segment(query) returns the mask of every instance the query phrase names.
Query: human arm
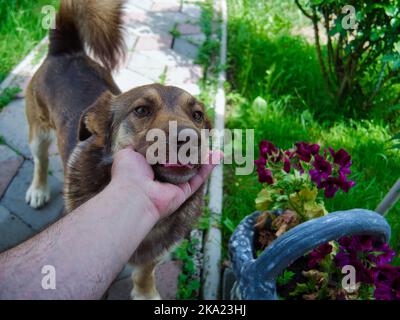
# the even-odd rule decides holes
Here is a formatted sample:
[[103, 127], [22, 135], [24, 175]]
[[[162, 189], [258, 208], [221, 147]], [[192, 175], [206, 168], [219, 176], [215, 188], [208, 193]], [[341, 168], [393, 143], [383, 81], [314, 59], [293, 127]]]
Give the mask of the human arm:
[[[198, 174], [185, 184], [178, 186], [155, 181], [153, 173], [145, 158], [130, 149], [125, 149], [116, 154], [112, 171], [112, 182], [101, 192], [90, 200], [36, 236], [22, 244], [0, 255], [0, 299], [100, 299], [106, 290], [140, 243], [159, 220], [173, 212], [203, 184], [214, 166], [210, 165], [203, 165]], [[54, 266], [56, 273], [56, 290], [44, 290], [41, 285], [44, 276], [41, 272], [45, 265]]]

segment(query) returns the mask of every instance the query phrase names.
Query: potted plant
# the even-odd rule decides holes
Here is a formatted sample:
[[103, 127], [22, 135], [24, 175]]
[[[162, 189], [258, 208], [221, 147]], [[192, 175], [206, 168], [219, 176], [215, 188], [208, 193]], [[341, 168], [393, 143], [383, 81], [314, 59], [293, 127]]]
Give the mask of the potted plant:
[[260, 158], [255, 161], [260, 182], [264, 185], [256, 199], [256, 207], [258, 211], [246, 217], [238, 226], [230, 239], [229, 250], [236, 282], [231, 292], [231, 298], [248, 299], [381, 299], [389, 300], [400, 299], [400, 267], [390, 266], [394, 253], [387, 244], [390, 236], [390, 227], [382, 216], [372, 211], [360, 209], [328, 213], [324, 205], [324, 198], [332, 198], [340, 190], [347, 193], [356, 183], [350, 180], [351, 156], [343, 149], [336, 151], [331, 148], [322, 150], [319, 145], [300, 142], [288, 150], [279, 149], [270, 142], [263, 140], [260, 144]]

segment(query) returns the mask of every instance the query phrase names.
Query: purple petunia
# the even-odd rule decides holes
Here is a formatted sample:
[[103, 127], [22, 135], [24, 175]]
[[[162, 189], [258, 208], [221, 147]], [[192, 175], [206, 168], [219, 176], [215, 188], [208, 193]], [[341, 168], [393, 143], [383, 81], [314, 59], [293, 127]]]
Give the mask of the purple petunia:
[[390, 265], [386, 265], [378, 268], [375, 274], [375, 280], [374, 278], [375, 288], [374, 295], [375, 299], [380, 300], [400, 300], [400, 267], [395, 267]]
[[318, 188], [323, 189], [324, 189], [324, 193], [325, 197], [330, 198], [334, 197], [339, 188], [339, 187], [336, 182], [336, 178], [330, 177], [329, 178], [321, 182], [318, 186]]
[[257, 169], [257, 171], [259, 178], [259, 182], [264, 183], [273, 184], [274, 181], [272, 176], [272, 172], [264, 167], [261, 167]]
[[310, 144], [303, 142], [299, 142], [295, 144], [296, 148], [296, 154], [298, 155], [299, 159], [305, 162], [310, 162], [313, 155], [314, 155], [318, 154], [320, 147], [318, 144]]
[[315, 268], [326, 256], [332, 252], [333, 246], [328, 243], [326, 243], [313, 250], [310, 254], [310, 259], [308, 262], [308, 266], [311, 268]]
[[331, 175], [332, 171], [332, 167], [330, 163], [322, 156], [318, 154], [316, 154], [312, 163], [314, 169], [310, 170], [309, 173], [312, 181], [318, 186], [319, 186], [322, 180], [327, 178]]
[[325, 189], [325, 196], [328, 198], [332, 198], [339, 189], [339, 188], [345, 192], [347, 192], [355, 185], [354, 181], [348, 179], [346, 175], [340, 172], [338, 177], [329, 177], [325, 180], [319, 183], [318, 187], [321, 189]]
[[331, 148], [329, 146], [329, 150], [333, 158], [335, 164], [337, 164], [341, 167], [350, 167], [351, 163], [351, 156], [343, 149], [342, 148], [340, 149], [336, 152]]
[[[355, 185], [354, 181], [348, 179], [348, 175], [350, 175], [351, 157], [343, 148], [336, 152], [331, 148], [323, 150], [323, 155], [320, 154], [320, 146], [317, 144], [311, 144], [304, 142], [297, 142], [294, 148], [285, 151], [276, 147], [271, 141], [263, 140], [259, 143], [260, 157], [255, 163], [260, 183], [274, 184], [273, 176], [274, 168], [281, 165], [284, 172], [290, 173], [292, 168], [301, 174], [308, 173], [313, 183], [320, 189], [324, 190], [325, 197], [330, 198], [334, 197], [339, 189], [347, 192]], [[311, 164], [311, 168], [306, 164]], [[267, 167], [270, 163], [270, 168]]]
[[267, 159], [261, 155], [260, 154], [260, 158], [254, 161], [255, 164], [257, 168], [256, 170], [258, 174], [258, 178], [259, 182], [264, 183], [272, 184], [273, 183], [272, 172], [265, 167], [267, 163]]
[[272, 155], [278, 151], [278, 150], [275, 146], [275, 145], [270, 142], [266, 140], [262, 140], [259, 145], [260, 155], [260, 156], [267, 157], [268, 155]]
[[338, 240], [339, 246], [339, 252], [335, 255], [335, 261], [336, 265], [341, 268], [346, 265], [352, 265], [356, 270], [356, 281], [370, 284], [376, 283], [376, 274], [381, 267], [391, 262], [395, 254], [393, 250], [391, 250], [387, 243], [382, 243], [369, 236], [354, 236], [350, 237], [344, 237]]
[[284, 165], [283, 170], [287, 173], [289, 173], [291, 168], [291, 163], [289, 159], [285, 157], [283, 160]]
[[340, 250], [345, 252], [354, 253], [363, 253], [364, 258], [371, 264], [376, 267], [386, 264], [392, 261], [395, 254], [395, 252], [391, 249], [387, 243], [383, 243], [370, 236], [353, 236], [351, 237], [343, 237], [337, 241], [340, 246]]

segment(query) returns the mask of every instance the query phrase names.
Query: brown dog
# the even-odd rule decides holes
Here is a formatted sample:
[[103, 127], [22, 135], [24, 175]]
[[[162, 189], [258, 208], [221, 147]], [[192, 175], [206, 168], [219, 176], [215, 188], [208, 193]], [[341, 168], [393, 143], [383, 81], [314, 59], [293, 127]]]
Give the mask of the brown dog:
[[[148, 130], [156, 128], [164, 130], [168, 136], [169, 121], [176, 121], [178, 130], [189, 129], [199, 136], [199, 130], [210, 127], [204, 112], [204, 106], [188, 93], [178, 88], [156, 84], [139, 87], [122, 94], [112, 79], [111, 72], [117, 65], [124, 51], [121, 26], [122, 0], [63, 0], [56, 21], [56, 29], [50, 31], [50, 47], [46, 59], [28, 86], [26, 111], [30, 129], [29, 139], [34, 162], [34, 177], [26, 195], [26, 201], [36, 209], [49, 201], [50, 195], [47, 182], [48, 152], [53, 130], [56, 134], [58, 146], [65, 168], [65, 180], [64, 193], [66, 212], [70, 212], [98, 193], [109, 183], [113, 154], [125, 147], [131, 145], [144, 156], [150, 143], [145, 140]], [[141, 244], [129, 261], [136, 266], [133, 276], [134, 287], [132, 297], [138, 299], [159, 299], [154, 280], [154, 269], [163, 254], [187, 234], [201, 210], [201, 189], [177, 211], [169, 217], [159, 222]], [[171, 167], [158, 164], [153, 166], [157, 179], [173, 183], [183, 183], [197, 173], [198, 165], [193, 166]], [[100, 63], [94, 61], [84, 52], [84, 46], [89, 47], [93, 55]]]

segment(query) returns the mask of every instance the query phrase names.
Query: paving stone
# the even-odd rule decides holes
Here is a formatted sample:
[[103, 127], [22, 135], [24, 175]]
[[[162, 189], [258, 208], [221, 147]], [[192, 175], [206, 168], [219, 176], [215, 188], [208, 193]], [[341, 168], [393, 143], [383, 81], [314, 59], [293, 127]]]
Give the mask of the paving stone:
[[147, 19], [148, 12], [138, 7], [133, 7], [133, 6], [123, 12], [123, 21], [125, 26], [129, 26], [132, 22], [134, 24], [138, 22], [143, 23], [145, 23]]
[[178, 278], [182, 268], [181, 262], [177, 261], [171, 261], [164, 263], [160, 264], [156, 270], [156, 277], [157, 287], [160, 294], [163, 299], [168, 300], [175, 300], [178, 288]]
[[127, 68], [132, 71], [136, 72], [152, 81], [157, 82], [160, 80], [160, 77], [163, 73], [167, 65], [160, 61], [156, 60], [149, 57], [139, 52], [134, 52], [131, 56]]
[[179, 12], [147, 12], [141, 9], [137, 9], [132, 12], [126, 12], [123, 17], [125, 28], [134, 29], [138, 35], [146, 34], [157, 35], [169, 34], [176, 24], [191, 22], [191, 18], [189, 16]]
[[31, 227], [26, 224], [19, 218], [13, 214], [5, 207], [0, 204], [0, 253], [19, 244], [36, 233]]
[[201, 91], [200, 87], [196, 84], [182, 83], [170, 83], [166, 82], [166, 85], [171, 85], [176, 86], [186, 91], [191, 94], [191, 95], [196, 96], [200, 95]]
[[145, 55], [145, 56], [150, 58], [155, 61], [158, 61], [169, 67], [174, 67], [180, 65], [190, 64], [191, 60], [187, 58], [180, 55], [171, 49], [165, 49], [163, 50], [152, 50], [141, 52], [141, 54]]
[[198, 47], [194, 45], [188, 41], [184, 39], [178, 38], [179, 39], [175, 39], [173, 49], [175, 51], [179, 54], [186, 58], [192, 59], [193, 60], [197, 58], [198, 52]]
[[28, 143], [28, 130], [27, 121], [25, 115], [25, 101], [22, 99], [18, 99], [11, 102], [8, 106], [4, 108], [0, 114], [0, 134], [10, 146], [27, 157], [30, 157], [30, 151]]
[[135, 47], [135, 51], [157, 50], [168, 48], [171, 48], [172, 44], [172, 36], [168, 34], [169, 35], [165, 35], [159, 36], [161, 35], [151, 36], [142, 36], [139, 38], [137, 43]]
[[152, 0], [129, 0], [125, 6], [127, 10], [129, 10], [133, 7], [137, 7], [145, 10], [149, 10], [153, 5], [154, 1]]
[[197, 82], [201, 79], [202, 73], [201, 67], [197, 65], [185, 65], [181, 66], [168, 68], [166, 80], [167, 83], [178, 84], [197, 84]]
[[190, 21], [190, 17], [179, 12], [155, 12], [148, 15], [146, 23], [154, 30], [158, 30], [164, 32], [171, 32], [176, 25], [186, 23]]
[[133, 51], [138, 39], [138, 37], [132, 30], [128, 28], [125, 33], [124, 35], [124, 39], [126, 47], [128, 52]]
[[[160, 33], [158, 32], [146, 25], [139, 23], [139, 24], [130, 26], [130, 32], [140, 37], [143, 36], [152, 36], [154, 37], [159, 36]], [[162, 33], [166, 35], [169, 33], [167, 32]]]
[[18, 75], [14, 80], [12, 86], [14, 87], [18, 86], [21, 90], [16, 96], [16, 98], [24, 98], [26, 94], [26, 90], [29, 83], [31, 79], [31, 75]]
[[188, 23], [178, 24], [178, 31], [183, 35], [189, 35], [200, 34], [201, 32], [201, 28], [197, 25]]
[[151, 8], [151, 11], [159, 12], [160, 11], [168, 11], [179, 12], [181, 7], [181, 5], [180, 0], [165, 0], [163, 1], [156, 1]]
[[180, 38], [189, 42], [190, 43], [199, 47], [202, 46], [202, 45], [206, 39], [206, 38], [204, 34], [195, 34], [193, 35], [182, 35]]
[[133, 272], [133, 268], [130, 264], [126, 264], [115, 280], [116, 281], [122, 280], [127, 278], [131, 278], [132, 272]]
[[[25, 99], [15, 99], [1, 111], [0, 116], [0, 135], [5, 139], [6, 143], [14, 149], [21, 153], [25, 158], [31, 158], [31, 153], [29, 148], [28, 137], [28, 125], [27, 120], [25, 114]], [[54, 140], [53, 143], [49, 150], [50, 154], [58, 154], [57, 146]]]
[[139, 86], [154, 83], [154, 81], [143, 76], [136, 72], [132, 71], [128, 69], [124, 69], [114, 77], [114, 79], [117, 84], [122, 91], [125, 92]]
[[201, 16], [202, 11], [200, 7], [198, 5], [191, 3], [187, 3], [187, 1], [184, 1], [182, 7], [181, 12], [197, 20], [199, 20]]
[[17, 154], [6, 145], [0, 145], [0, 198], [2, 197], [9, 184], [16, 174], [23, 161], [23, 157]]
[[133, 69], [140, 67], [145, 67], [153, 69], [159, 69], [163, 70], [167, 64], [165, 61], [153, 58], [148, 56], [142, 52], [133, 52], [130, 58], [129, 65], [126, 66], [134, 71], [136, 71]]
[[25, 201], [25, 194], [31, 182], [33, 171], [33, 163], [27, 159], [19, 170], [16, 176], [8, 188], [2, 200], [2, 205], [4, 206], [14, 214], [20, 218], [26, 223], [31, 226], [34, 230], [38, 231], [42, 229], [53, 222], [59, 217], [63, 210], [63, 200], [62, 196], [63, 184], [55, 178], [49, 175], [49, 184], [51, 191], [51, 200], [47, 205], [40, 209], [36, 210], [28, 206]]
[[65, 181], [64, 180], [64, 169], [62, 161], [60, 156], [58, 155], [53, 155], [49, 157], [49, 170], [52, 176], [59, 180], [61, 182]]
[[[177, 261], [170, 261], [161, 264], [157, 267], [156, 271], [156, 275], [157, 287], [162, 299], [167, 300], [176, 300], [178, 278], [181, 271], [181, 263]], [[127, 277], [121, 280], [116, 281], [112, 284], [108, 291], [107, 300], [130, 300], [130, 293], [133, 287], [131, 277]]]
[[11, 214], [9, 210], [1, 205], [0, 206], [0, 253], [17, 245], [22, 242], [26, 240], [34, 234], [34, 231], [27, 225], [17, 217], [15, 215]]
[[130, 300], [130, 293], [133, 287], [131, 278], [124, 278], [124, 279], [116, 281], [111, 285], [107, 292], [106, 297], [107, 300]]
[[156, 83], [160, 82], [160, 79], [162, 75], [164, 72], [164, 68], [162, 68], [158, 69], [145, 66], [141, 67], [133, 68], [132, 72], [133, 71], [136, 72], [146, 78], [150, 80], [154, 83]]

